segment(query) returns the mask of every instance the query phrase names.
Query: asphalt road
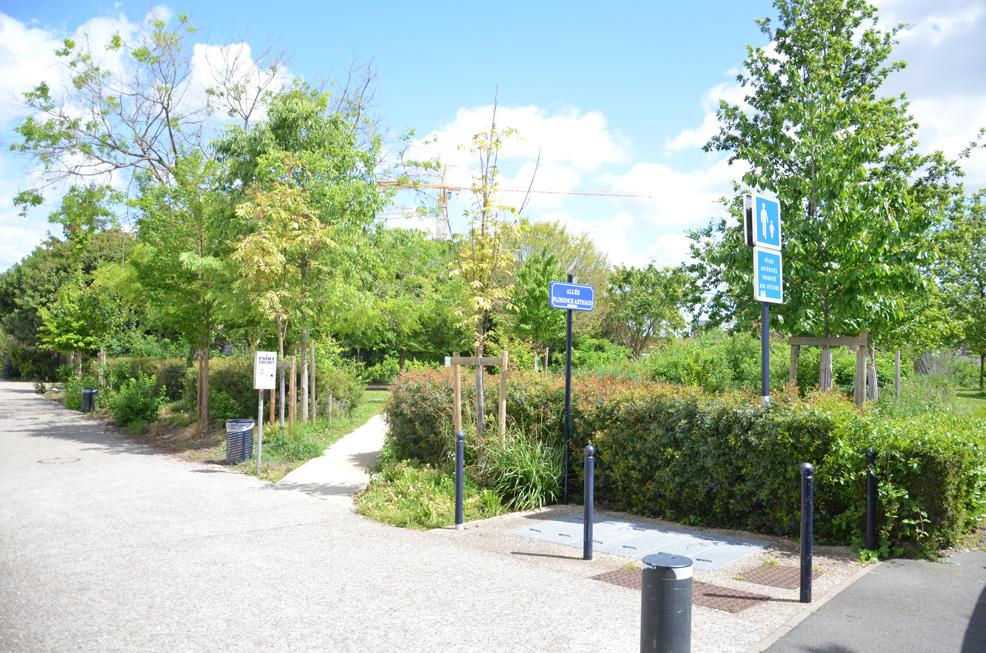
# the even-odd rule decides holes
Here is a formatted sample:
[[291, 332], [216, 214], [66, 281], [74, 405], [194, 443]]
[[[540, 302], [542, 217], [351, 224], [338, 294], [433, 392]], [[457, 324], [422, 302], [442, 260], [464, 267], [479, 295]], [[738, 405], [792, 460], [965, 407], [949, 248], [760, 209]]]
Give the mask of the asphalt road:
[[986, 653], [986, 553], [978, 550], [952, 553], [947, 563], [921, 560], [893, 560], [885, 562], [834, 597], [767, 650], [773, 653]]
[[191, 464], [152, 453], [80, 415], [34, 394], [30, 384], [0, 383], [0, 651], [264, 650], [319, 651], [575, 651], [636, 650], [639, 646], [639, 596], [618, 587], [535, 566], [509, 556], [489, 554], [430, 534], [384, 526], [355, 515], [342, 502], [322, 500], [214, 466]]

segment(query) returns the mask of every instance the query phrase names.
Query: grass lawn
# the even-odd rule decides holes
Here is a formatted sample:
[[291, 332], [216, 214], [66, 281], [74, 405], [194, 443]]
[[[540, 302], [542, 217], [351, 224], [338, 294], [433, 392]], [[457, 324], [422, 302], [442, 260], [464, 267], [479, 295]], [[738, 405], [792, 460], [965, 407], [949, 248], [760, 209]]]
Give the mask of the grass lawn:
[[981, 391], [977, 388], [971, 389], [958, 389], [955, 400], [952, 405], [952, 412], [957, 416], [970, 416], [986, 410], [986, 392]]

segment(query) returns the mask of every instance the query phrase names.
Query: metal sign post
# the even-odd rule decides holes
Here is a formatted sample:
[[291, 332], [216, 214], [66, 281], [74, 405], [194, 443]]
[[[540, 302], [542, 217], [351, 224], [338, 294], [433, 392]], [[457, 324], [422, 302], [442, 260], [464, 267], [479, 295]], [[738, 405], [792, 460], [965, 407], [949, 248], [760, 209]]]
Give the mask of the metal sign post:
[[766, 407], [770, 403], [769, 362], [770, 303], [783, 303], [783, 270], [781, 248], [782, 244], [781, 231], [781, 216], [780, 205], [777, 199], [754, 194], [746, 194], [744, 198], [744, 239], [747, 246], [753, 248], [754, 268], [753, 281], [755, 298], [761, 302], [761, 333], [762, 379], [761, 390], [762, 406]]
[[590, 285], [578, 284], [573, 283], [573, 274], [567, 274], [568, 283], [554, 282], [549, 283], [549, 304], [551, 308], [563, 309], [567, 311], [566, 320], [566, 380], [565, 403], [564, 446], [563, 466], [564, 470], [563, 485], [563, 503], [567, 505], [569, 500], [570, 452], [571, 411], [571, 361], [572, 339], [572, 310], [592, 311], [594, 306], [594, 287]]
[[255, 355], [254, 374], [254, 388], [258, 390], [258, 422], [257, 476], [261, 474], [262, 447], [263, 417], [263, 395], [265, 388], [273, 391], [276, 385], [275, 379], [277, 367], [277, 353], [256, 351]]

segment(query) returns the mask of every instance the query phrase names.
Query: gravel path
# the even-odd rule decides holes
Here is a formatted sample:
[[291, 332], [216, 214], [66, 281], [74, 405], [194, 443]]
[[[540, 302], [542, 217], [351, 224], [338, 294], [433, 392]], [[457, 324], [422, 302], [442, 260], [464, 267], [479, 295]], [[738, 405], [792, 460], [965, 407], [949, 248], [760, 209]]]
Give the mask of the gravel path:
[[[505, 534], [540, 515], [520, 514], [471, 524], [464, 530], [413, 531], [384, 526], [352, 513], [350, 496], [361, 480], [329, 473], [345, 462], [354, 474], [369, 460], [380, 424], [332, 446], [328, 454], [275, 485], [213, 465], [189, 463], [160, 455], [34, 393], [30, 383], [0, 383], [0, 651], [240, 650], [337, 651], [639, 651], [640, 592], [590, 579], [592, 575], [617, 569], [630, 560], [598, 553], [589, 563], [574, 549]], [[693, 609], [693, 652], [753, 651], [780, 627], [806, 613], [794, 590], [769, 590], [775, 600], [735, 615], [699, 606]], [[831, 571], [814, 584], [816, 601], [838, 590], [859, 568], [842, 551], [816, 552], [816, 564]], [[732, 564], [714, 577], [695, 578], [740, 586]], [[792, 546], [781, 543], [762, 554], [784, 561]]]

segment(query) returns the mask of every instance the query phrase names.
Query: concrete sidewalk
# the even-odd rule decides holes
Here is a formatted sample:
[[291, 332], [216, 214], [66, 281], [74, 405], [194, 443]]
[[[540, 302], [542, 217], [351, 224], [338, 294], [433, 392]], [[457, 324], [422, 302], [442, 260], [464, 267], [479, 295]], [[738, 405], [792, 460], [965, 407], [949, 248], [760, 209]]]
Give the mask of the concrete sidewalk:
[[386, 424], [382, 415], [376, 415], [365, 424], [336, 442], [325, 451], [323, 456], [307, 462], [284, 477], [277, 485], [282, 488], [298, 490], [316, 497], [341, 500], [344, 505], [350, 505], [352, 497], [367, 486], [369, 479], [368, 468], [376, 459], [384, 443], [386, 432]]

